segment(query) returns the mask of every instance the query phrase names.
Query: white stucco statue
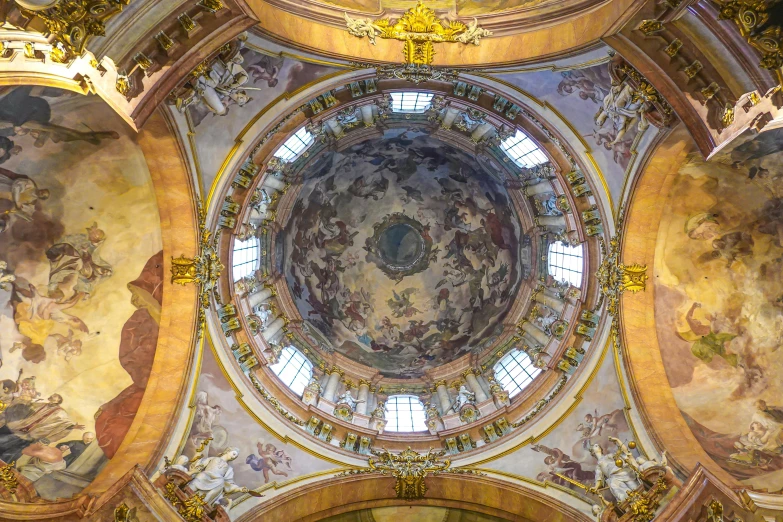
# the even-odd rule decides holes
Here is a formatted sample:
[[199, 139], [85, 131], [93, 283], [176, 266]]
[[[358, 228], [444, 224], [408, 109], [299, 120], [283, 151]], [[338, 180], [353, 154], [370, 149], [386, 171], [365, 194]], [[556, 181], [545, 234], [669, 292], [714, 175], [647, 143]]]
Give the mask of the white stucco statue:
[[464, 384], [460, 386], [457, 398], [453, 406], [454, 411], [457, 412], [466, 404], [470, 404], [475, 405], [475, 393], [469, 391]]
[[354, 398], [351, 393], [350, 389], [345, 392], [345, 393], [340, 395], [337, 400], [336, 404], [338, 405], [343, 404], [348, 405], [352, 411], [355, 411], [356, 405], [360, 403], [366, 402], [363, 400], [358, 400]]
[[618, 503], [625, 501], [629, 492], [634, 490], [640, 486], [634, 471], [625, 465], [618, 467], [613, 456], [604, 454], [602, 449], [597, 443], [591, 446], [591, 452], [598, 462], [595, 471], [595, 487], [600, 488], [605, 484], [616, 499]]
[[193, 478], [187, 485], [196, 493], [204, 495], [205, 502], [210, 506], [219, 503], [225, 494], [240, 492], [248, 493], [248, 488], [239, 486], [233, 482], [234, 472], [232, 467], [229, 463], [237, 458], [239, 454], [239, 449], [235, 447], [229, 447], [218, 456], [202, 458], [192, 464], [189, 471]]
[[218, 59], [206, 73], [198, 77], [194, 83], [196, 93], [210, 111], [218, 115], [223, 115], [227, 113], [227, 100], [232, 100], [240, 106], [245, 105], [249, 100], [247, 93], [242, 87], [249, 79], [246, 70], [240, 65], [243, 61], [241, 54], [237, 53], [228, 63]]

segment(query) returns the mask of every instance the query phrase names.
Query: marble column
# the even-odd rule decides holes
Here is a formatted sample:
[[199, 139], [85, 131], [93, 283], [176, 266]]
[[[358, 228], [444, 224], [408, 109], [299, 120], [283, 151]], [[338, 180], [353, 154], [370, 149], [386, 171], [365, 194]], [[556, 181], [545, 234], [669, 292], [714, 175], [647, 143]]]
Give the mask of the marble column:
[[551, 184], [547, 182], [542, 182], [534, 184], [525, 186], [524, 192], [526, 196], [530, 196], [549, 193], [553, 193], [553, 188]]
[[264, 181], [264, 188], [270, 188], [278, 191], [282, 191], [285, 187], [285, 182], [272, 176], [268, 176]]
[[273, 293], [271, 289], [264, 287], [248, 296], [248, 301], [251, 309], [254, 309], [271, 297], [272, 297]]
[[339, 385], [340, 379], [343, 373], [342, 371], [335, 367], [332, 367], [329, 377], [324, 388], [322, 396], [326, 399], [330, 401], [334, 401], [336, 397], [336, 393]]
[[542, 290], [534, 294], [533, 299], [538, 302], [546, 306], [559, 313], [562, 313], [565, 307], [565, 303], [561, 300], [557, 298], [551, 296], [547, 294]]
[[442, 414], [444, 415], [448, 414], [452, 404], [452, 400], [448, 393], [447, 384], [445, 380], [440, 380], [434, 384], [441, 408]]
[[535, 222], [538, 226], [553, 227], [557, 228], [561, 227], [565, 227], [566, 224], [564, 216], [560, 215], [561, 216], [539, 216], [535, 218]]
[[463, 376], [466, 380], [468, 385], [473, 393], [475, 394], [477, 403], [483, 402], [488, 399], [488, 397], [478, 381], [474, 371], [476, 370], [470, 369], [463, 373]]
[[262, 336], [265, 341], [269, 342], [273, 339], [275, 335], [281, 331], [285, 324], [285, 320], [281, 317], [277, 317], [274, 321], [272, 321], [262, 333]]
[[526, 320], [521, 323], [519, 327], [526, 333], [528, 334], [542, 346], [546, 346], [549, 342], [550, 338], [546, 333], [534, 324]]
[[368, 408], [370, 386], [370, 382], [364, 379], [359, 380], [357, 400], [365, 402], [359, 402], [356, 407], [356, 413], [367, 414]]

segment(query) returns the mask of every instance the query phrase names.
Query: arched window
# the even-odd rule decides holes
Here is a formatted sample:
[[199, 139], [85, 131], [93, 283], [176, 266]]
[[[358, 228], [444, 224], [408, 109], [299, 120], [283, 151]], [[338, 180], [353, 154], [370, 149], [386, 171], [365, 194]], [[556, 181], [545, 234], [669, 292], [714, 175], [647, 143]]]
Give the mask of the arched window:
[[407, 92], [394, 92], [390, 93], [392, 100], [392, 110], [395, 112], [410, 113], [423, 113], [429, 106], [433, 97], [432, 93], [405, 91]]
[[549, 245], [547, 258], [548, 264], [548, 273], [556, 279], [570, 283], [573, 286], [579, 288], [582, 282], [583, 258], [583, 252], [582, 245], [572, 246], [557, 241]]
[[387, 424], [385, 428], [387, 431], [410, 432], [427, 430], [424, 406], [418, 397], [410, 395], [395, 395], [389, 397], [385, 405], [388, 411], [387, 416]]
[[234, 244], [232, 261], [233, 263], [232, 272], [234, 281], [237, 281], [253, 273], [258, 267], [260, 248], [260, 243], [258, 238], [253, 236], [244, 241], [239, 240], [238, 238], [234, 240]]
[[273, 155], [287, 162], [293, 161], [296, 158], [310, 146], [315, 141], [313, 137], [304, 127], [300, 129], [283, 143]]
[[509, 396], [513, 397], [522, 391], [541, 371], [540, 369], [535, 367], [528, 355], [524, 352], [518, 350], [514, 350], [499, 361], [494, 367], [495, 378], [504, 389], [509, 392]]
[[278, 363], [270, 366], [271, 370], [279, 377], [281, 381], [300, 397], [312, 377], [313, 365], [299, 350], [292, 346], [288, 345], [283, 348]]
[[517, 128], [516, 134], [504, 140], [501, 144], [502, 149], [518, 166], [523, 167], [530, 168], [549, 161], [547, 157], [538, 147], [528, 135]]

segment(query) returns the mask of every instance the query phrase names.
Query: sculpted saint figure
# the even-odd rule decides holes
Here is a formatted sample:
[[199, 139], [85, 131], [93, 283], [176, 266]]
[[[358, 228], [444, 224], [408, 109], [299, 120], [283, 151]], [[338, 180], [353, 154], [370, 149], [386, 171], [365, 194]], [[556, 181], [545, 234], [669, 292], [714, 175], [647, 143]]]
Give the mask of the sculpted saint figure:
[[462, 407], [467, 404], [471, 404], [475, 406], [475, 393], [469, 391], [464, 384], [460, 386], [457, 398], [454, 403], [452, 407], [455, 412], [459, 412]]
[[234, 473], [233, 468], [229, 463], [237, 458], [239, 454], [239, 449], [235, 447], [229, 447], [218, 456], [202, 458], [192, 464], [189, 471], [193, 478], [187, 485], [196, 493], [204, 495], [205, 502], [210, 506], [219, 503], [230, 506], [230, 500], [221, 502], [226, 494], [241, 492], [248, 493], [248, 488], [239, 486], [234, 483]]
[[355, 411], [356, 405], [360, 403], [366, 402], [363, 400], [358, 400], [354, 398], [351, 393], [350, 389], [345, 391], [345, 393], [340, 395], [336, 403], [337, 405], [342, 404], [348, 405], [352, 411]]
[[385, 405], [385, 401], [379, 400], [376, 407], [371, 413], [371, 417], [383, 420], [385, 420], [387, 409]]
[[626, 466], [618, 467], [613, 456], [604, 454], [602, 448], [597, 444], [593, 444], [590, 451], [597, 461], [597, 465], [595, 471], [595, 487], [600, 488], [606, 485], [615, 498], [620, 503], [626, 500], [629, 492], [637, 489], [640, 485], [633, 470]]

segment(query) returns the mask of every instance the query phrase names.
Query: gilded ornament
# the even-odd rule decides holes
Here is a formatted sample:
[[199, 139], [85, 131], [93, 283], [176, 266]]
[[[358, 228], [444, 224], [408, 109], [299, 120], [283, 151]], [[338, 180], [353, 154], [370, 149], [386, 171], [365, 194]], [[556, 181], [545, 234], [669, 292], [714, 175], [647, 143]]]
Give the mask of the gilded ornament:
[[196, 23], [192, 19], [187, 13], [182, 13], [184, 14], [179, 15], [177, 19], [184, 30], [188, 33], [192, 32], [196, 27]]
[[198, 493], [182, 502], [178, 510], [178, 511], [182, 518], [188, 522], [201, 522], [204, 517], [207, 513], [208, 506], [205, 500], [204, 494]]
[[491, 36], [491, 32], [478, 26], [477, 19], [467, 25], [459, 21], [451, 21], [439, 20], [432, 9], [427, 7], [419, 0], [416, 6], [405, 12], [401, 18], [395, 21], [387, 19], [380, 19], [372, 21], [368, 19], [352, 19], [346, 12], [344, 16], [348, 32], [358, 38], [367, 37], [374, 46], [377, 38], [400, 40], [404, 42], [403, 54], [406, 64], [429, 65], [433, 63], [435, 53], [433, 44], [445, 42], [479, 45], [481, 38]]
[[765, 25], [769, 19], [768, 4], [765, 0], [727, 0], [719, 3], [719, 20], [733, 20], [737, 26], [740, 33], [752, 47], [759, 51], [762, 57], [758, 65], [762, 68], [775, 71], [779, 82], [783, 83], [783, 36], [781, 36], [781, 27], [772, 25], [761, 31], [757, 31], [760, 27]]
[[704, 96], [705, 100], [709, 100], [713, 98], [719, 91], [721, 87], [715, 82], [713, 82], [706, 87], [700, 90], [700, 93]]
[[137, 520], [136, 515], [136, 508], [129, 508], [124, 502], [115, 508], [114, 513], [114, 522], [131, 522]]
[[669, 57], [675, 57], [683, 46], [683, 42], [679, 39], [675, 38], [664, 50]]
[[647, 36], [649, 36], [664, 29], [664, 25], [661, 21], [652, 19], [647, 19], [642, 21], [638, 28], [641, 31]]
[[633, 293], [645, 290], [647, 277], [646, 271], [648, 266], [639, 264], [623, 264], [620, 260], [621, 236], [624, 217], [624, 211], [621, 210], [617, 225], [617, 234], [609, 240], [608, 249], [602, 238], [599, 238], [603, 259], [596, 274], [602, 298], [607, 300], [607, 311], [614, 317], [618, 317], [620, 295], [626, 291]]
[[24, 47], [24, 54], [25, 58], [30, 59], [34, 59], [36, 58], [35, 49], [33, 43], [29, 42], [25, 42]]
[[661, 494], [667, 490], [668, 486], [662, 476], [656, 482], [654, 486], [648, 491], [629, 491], [627, 500], [628, 510], [632, 515], [631, 520], [634, 522], [649, 522], [655, 517], [655, 513], [660, 504]]
[[563, 375], [546, 398], [539, 400], [531, 411], [521, 419], [511, 424], [511, 428], [516, 428], [525, 424], [535, 417], [548, 403], [552, 401], [555, 397], [564, 387], [568, 379], [566, 375]]
[[707, 515], [706, 520], [709, 522], [723, 522], [724, 518], [723, 517], [724, 510], [723, 506], [721, 502], [715, 499], [713, 499], [707, 507]]
[[152, 60], [143, 53], [139, 52], [132, 58], [138, 65], [142, 70], [146, 71], [151, 68], [153, 64]]
[[692, 79], [702, 70], [703, 66], [699, 60], [695, 60], [692, 64], [686, 67], [683, 71], [689, 79]]
[[132, 86], [132, 82], [128, 75], [123, 71], [117, 73], [118, 75], [115, 84], [115, 88], [119, 93], [127, 98], [131, 91]]
[[200, 0], [197, 5], [212, 13], [214, 13], [220, 10], [225, 9], [226, 6], [223, 4], [221, 0]]
[[734, 122], [735, 116], [735, 109], [732, 104], [727, 102], [722, 112], [721, 117], [721, 123], [723, 128], [727, 128]]
[[105, 2], [96, 2], [92, 0], [60, 0], [52, 2], [52, 6], [44, 9], [29, 10], [17, 4], [21, 13], [28, 19], [37, 18], [43, 22], [47, 30], [53, 37], [55, 42], [62, 45], [62, 50], [65, 54], [63, 61], [82, 54], [86, 44], [91, 36], [105, 36], [105, 23], [108, 19], [122, 11], [123, 7], [129, 4], [130, 0], [109, 0]]
[[0, 482], [5, 489], [12, 494], [15, 493], [18, 486], [18, 478], [14, 470], [15, 462], [10, 463], [0, 467]]
[[172, 258], [171, 275], [171, 282], [183, 285], [192, 283], [198, 285], [199, 299], [200, 306], [197, 333], [198, 338], [202, 337], [206, 321], [205, 311], [210, 308], [209, 299], [209, 294], [215, 290], [220, 276], [224, 268], [217, 251], [219, 235], [213, 235], [206, 227], [206, 213], [200, 200], [198, 206], [199, 228], [199, 252], [194, 258], [188, 258], [182, 255], [178, 258]]
[[154, 36], [154, 38], [158, 43], [164, 51], [168, 51], [172, 47], [174, 46], [174, 42], [165, 32], [161, 31]]
[[284, 408], [282, 406], [278, 400], [262, 387], [253, 373], [252, 372], [248, 374], [254, 387], [264, 399], [272, 405], [275, 410], [288, 420], [299, 426], [304, 426], [306, 423], [289, 412]]
[[435, 475], [447, 473], [484, 475], [478, 471], [467, 469], [452, 469], [450, 459], [440, 460], [445, 454], [445, 450], [435, 451], [431, 449], [425, 454], [420, 454], [409, 447], [398, 454], [393, 454], [384, 448], [382, 451], [370, 450], [373, 456], [368, 459], [368, 468], [354, 469], [343, 472], [337, 476], [373, 473], [392, 476], [397, 480], [394, 487], [398, 499], [410, 501], [423, 499], [427, 490], [424, 480], [430, 474]]
[[[68, 62], [69, 59], [69, 55], [67, 51], [64, 47], [61, 42], [55, 42], [52, 46], [49, 54], [52, 61], [63, 64]], [[98, 62], [93, 59], [90, 63], [91, 67], [98, 68]]]

